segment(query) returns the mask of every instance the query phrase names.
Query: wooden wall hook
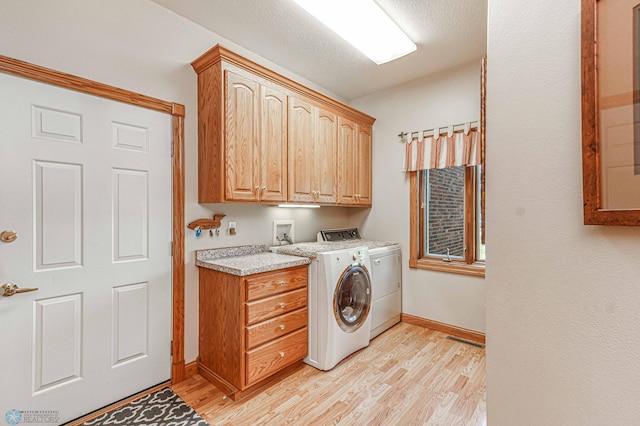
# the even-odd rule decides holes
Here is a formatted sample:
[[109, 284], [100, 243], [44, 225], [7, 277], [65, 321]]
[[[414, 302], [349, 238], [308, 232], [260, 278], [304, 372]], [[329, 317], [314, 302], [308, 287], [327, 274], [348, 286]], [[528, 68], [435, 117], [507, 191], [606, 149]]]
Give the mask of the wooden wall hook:
[[195, 229], [196, 227], [200, 227], [200, 229], [205, 230], [215, 228], [220, 228], [221, 224], [221, 220], [227, 215], [221, 214], [217, 214], [213, 216], [213, 219], [208, 219], [204, 218], [202, 219], [198, 219], [188, 224], [188, 229]]

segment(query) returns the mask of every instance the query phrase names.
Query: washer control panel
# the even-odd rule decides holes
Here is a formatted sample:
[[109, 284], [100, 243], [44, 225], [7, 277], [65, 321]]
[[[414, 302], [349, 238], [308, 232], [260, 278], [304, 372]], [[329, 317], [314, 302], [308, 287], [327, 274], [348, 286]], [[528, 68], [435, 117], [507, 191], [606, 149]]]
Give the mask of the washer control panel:
[[343, 265], [346, 264], [355, 264], [353, 263], [369, 265], [370, 259], [367, 247], [362, 247], [360, 248], [349, 249], [340, 253], [336, 253], [332, 258], [335, 263]]
[[318, 241], [343, 241], [348, 240], [361, 239], [359, 232], [357, 228], [345, 228], [343, 229], [336, 229], [324, 230], [320, 231], [318, 237]]

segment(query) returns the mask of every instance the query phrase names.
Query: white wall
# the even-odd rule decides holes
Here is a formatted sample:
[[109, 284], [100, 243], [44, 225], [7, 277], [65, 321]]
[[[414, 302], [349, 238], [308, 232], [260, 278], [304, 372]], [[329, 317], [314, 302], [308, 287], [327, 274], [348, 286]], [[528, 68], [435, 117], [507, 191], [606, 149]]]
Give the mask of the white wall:
[[169, 101], [186, 105], [185, 131], [186, 207], [186, 222], [220, 213], [226, 214], [223, 225], [230, 219], [237, 221], [238, 233], [235, 237], [222, 235], [213, 239], [204, 234], [198, 241], [192, 232], [187, 232], [185, 246], [186, 254], [185, 359], [188, 363], [198, 356], [198, 274], [193, 253], [197, 249], [257, 243], [270, 244], [273, 219], [295, 219], [296, 240], [312, 240], [319, 229], [347, 226], [349, 210], [345, 208], [323, 208], [316, 210], [285, 210], [272, 207], [229, 205], [198, 205], [197, 200], [197, 77], [191, 66], [190, 62], [217, 43], [330, 96], [335, 95], [159, 6], [146, 0], [133, 1], [123, 0], [95, 1], [63, 0], [50, 1], [34, 0], [0, 0], [0, 54]]
[[589, 226], [582, 225], [580, 33], [580, 0], [489, 0], [487, 139], [487, 334], [488, 423], [493, 426], [530, 425], [640, 425], [640, 291], [638, 287], [640, 271], [640, 228]]
[[377, 117], [373, 133], [373, 208], [369, 211], [354, 212], [351, 216], [351, 223], [360, 227], [365, 238], [377, 240], [394, 240], [401, 243], [403, 254], [403, 312], [409, 314], [481, 332], [485, 332], [485, 284], [482, 278], [408, 268], [409, 240], [409, 198], [410, 192], [408, 175], [402, 172], [404, 149], [397, 135], [402, 131], [415, 131], [480, 119], [480, 57], [464, 66], [354, 100], [351, 105]]

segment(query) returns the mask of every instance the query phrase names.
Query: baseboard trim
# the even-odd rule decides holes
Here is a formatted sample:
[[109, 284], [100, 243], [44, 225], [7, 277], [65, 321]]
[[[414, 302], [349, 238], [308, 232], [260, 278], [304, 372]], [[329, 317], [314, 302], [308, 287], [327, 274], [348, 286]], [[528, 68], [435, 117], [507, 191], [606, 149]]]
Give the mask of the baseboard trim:
[[231, 396], [231, 398], [235, 400], [233, 396], [235, 393], [239, 391], [235, 386], [225, 380], [206, 366], [198, 362], [198, 374], [206, 379], [210, 382], [215, 386], [227, 396]]
[[170, 386], [171, 382], [167, 381], [165, 382], [128, 397], [124, 399], [112, 404], [90, 413], [84, 416], [64, 424], [67, 426], [77, 426], [94, 419], [108, 412], [119, 408], [131, 402], [157, 391]]
[[198, 374], [198, 361], [197, 359], [193, 361], [186, 364], [185, 365], [185, 379], [187, 379], [194, 376]]
[[463, 339], [468, 340], [485, 345], [486, 339], [485, 334], [475, 331], [427, 319], [403, 313], [401, 316], [401, 321], [410, 324], [423, 327], [432, 330], [438, 331]]
[[171, 385], [176, 384], [180, 382], [186, 378], [185, 375], [185, 364], [184, 360], [182, 361], [174, 361], [172, 364], [172, 376]]

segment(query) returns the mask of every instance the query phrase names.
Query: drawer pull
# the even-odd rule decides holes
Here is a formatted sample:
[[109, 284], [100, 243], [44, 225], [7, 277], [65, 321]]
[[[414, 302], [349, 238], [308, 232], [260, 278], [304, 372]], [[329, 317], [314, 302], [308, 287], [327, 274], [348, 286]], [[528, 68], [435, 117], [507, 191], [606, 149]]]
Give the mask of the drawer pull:
[[284, 308], [285, 307], [285, 303], [281, 303], [279, 304], [280, 308]]
[[280, 357], [282, 358], [286, 355], [285, 354], [284, 352], [279, 352]]
[[283, 324], [279, 326], [280, 331], [281, 330], [284, 330], [285, 328], [285, 324], [284, 326]]
[[280, 281], [279, 284], [281, 287], [285, 285], [285, 281]]

